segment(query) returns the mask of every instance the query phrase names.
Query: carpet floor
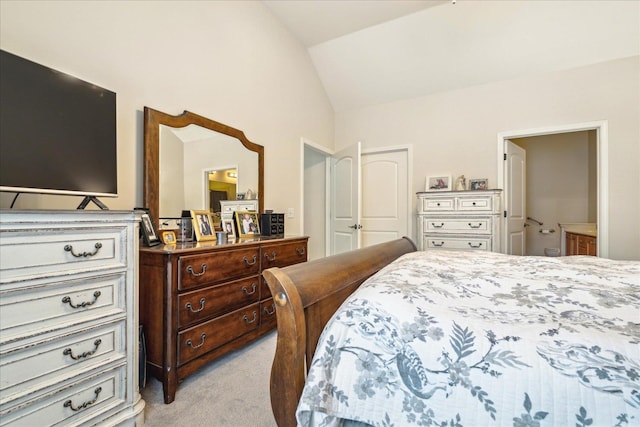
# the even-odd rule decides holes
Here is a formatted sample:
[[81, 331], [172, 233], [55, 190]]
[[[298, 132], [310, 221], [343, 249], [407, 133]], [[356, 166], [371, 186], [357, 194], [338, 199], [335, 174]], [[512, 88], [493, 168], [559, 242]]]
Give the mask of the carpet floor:
[[205, 427], [272, 427], [276, 426], [271, 410], [269, 388], [270, 371], [276, 344], [276, 332], [274, 331], [243, 348], [211, 363], [183, 381], [178, 386], [174, 402], [168, 405], [164, 404], [162, 386], [161, 382], [152, 377], [148, 378], [145, 388], [140, 392], [146, 403], [145, 412], [145, 427], [174, 426]]

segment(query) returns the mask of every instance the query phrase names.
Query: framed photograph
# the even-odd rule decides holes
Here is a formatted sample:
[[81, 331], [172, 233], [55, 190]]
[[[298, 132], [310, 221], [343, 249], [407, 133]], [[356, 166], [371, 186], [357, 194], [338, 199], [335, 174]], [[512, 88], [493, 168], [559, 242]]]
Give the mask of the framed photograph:
[[484, 178], [486, 179], [470, 179], [469, 182], [469, 190], [487, 190], [488, 188], [488, 179]]
[[228, 239], [235, 239], [236, 237], [234, 227], [233, 219], [222, 219], [221, 221], [221, 225], [223, 230], [226, 234]]
[[425, 191], [452, 191], [452, 179], [451, 175], [444, 175], [442, 176], [428, 176], [426, 179], [426, 185]]
[[168, 231], [161, 231], [161, 236], [162, 240], [165, 245], [175, 244], [177, 239], [174, 231], [166, 230]]
[[143, 212], [141, 216], [141, 231], [143, 238], [145, 246], [154, 246], [162, 243], [159, 236], [160, 236], [154, 223], [151, 217], [148, 209], [144, 208], [134, 208]]
[[258, 215], [256, 211], [235, 211], [234, 214], [236, 222], [238, 233], [238, 237], [252, 237], [259, 236], [260, 234]]
[[216, 235], [210, 211], [206, 210], [191, 210], [191, 214], [193, 226], [195, 233], [197, 241], [201, 241], [216, 240]]

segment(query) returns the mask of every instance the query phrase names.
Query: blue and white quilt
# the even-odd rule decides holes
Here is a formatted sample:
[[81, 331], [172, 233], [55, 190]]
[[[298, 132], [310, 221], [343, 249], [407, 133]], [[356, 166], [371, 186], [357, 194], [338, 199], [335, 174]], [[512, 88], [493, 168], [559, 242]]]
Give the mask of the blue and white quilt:
[[593, 257], [519, 257], [487, 252], [451, 251], [428, 251], [406, 254], [366, 281], [339, 309], [322, 333], [298, 407], [296, 420], [303, 426], [544, 426], [640, 426], [640, 262], [616, 261]]

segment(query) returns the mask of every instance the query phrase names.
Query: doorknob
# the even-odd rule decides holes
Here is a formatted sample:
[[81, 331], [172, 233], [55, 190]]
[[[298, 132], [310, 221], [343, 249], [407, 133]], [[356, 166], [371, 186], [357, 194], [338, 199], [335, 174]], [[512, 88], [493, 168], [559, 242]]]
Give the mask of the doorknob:
[[358, 230], [356, 229], [362, 229], [362, 226], [359, 224], [355, 224], [347, 227], [349, 227], [350, 228]]

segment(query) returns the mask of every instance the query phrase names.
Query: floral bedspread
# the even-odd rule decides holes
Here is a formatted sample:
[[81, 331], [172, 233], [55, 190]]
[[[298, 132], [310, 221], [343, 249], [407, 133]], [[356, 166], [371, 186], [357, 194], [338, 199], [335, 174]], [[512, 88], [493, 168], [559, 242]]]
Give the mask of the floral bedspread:
[[404, 255], [364, 283], [343, 305], [328, 324], [321, 336], [297, 411], [298, 425], [339, 426], [361, 425], [392, 426], [640, 426], [640, 262], [610, 260], [593, 257], [519, 257], [500, 254], [458, 251], [425, 251]]

